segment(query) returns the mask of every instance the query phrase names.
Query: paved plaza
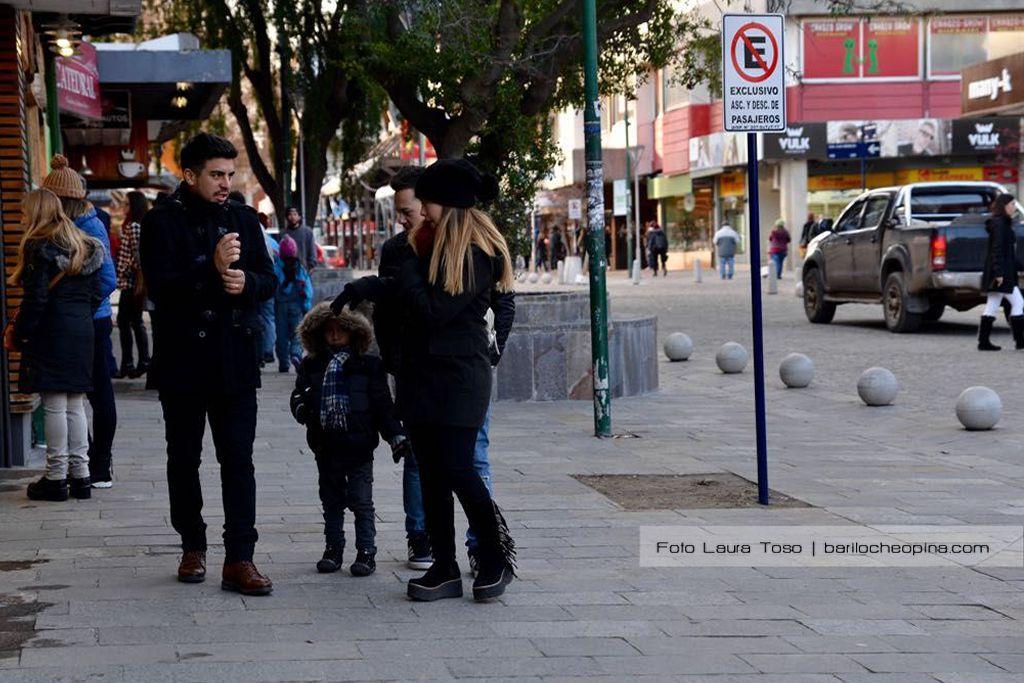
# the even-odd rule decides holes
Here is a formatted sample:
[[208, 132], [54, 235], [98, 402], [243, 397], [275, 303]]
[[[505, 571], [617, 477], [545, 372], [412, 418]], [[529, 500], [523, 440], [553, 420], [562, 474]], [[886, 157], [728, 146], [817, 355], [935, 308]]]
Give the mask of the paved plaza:
[[[481, 605], [466, 599], [423, 604], [405, 599], [405, 542], [400, 469], [382, 448], [375, 463], [379, 570], [369, 578], [317, 574], [314, 565], [323, 548], [314, 461], [287, 410], [291, 376], [265, 373], [256, 446], [259, 542], [256, 564], [276, 582], [272, 597], [253, 598], [222, 592], [215, 579], [222, 557], [218, 473], [208, 442], [204, 479], [212, 580], [193, 586], [174, 581], [179, 541], [169, 525], [162, 421], [156, 397], [136, 382], [119, 383], [115, 487], [83, 502], [32, 503], [22, 488], [34, 473], [6, 474], [0, 486], [0, 682], [466, 680], [496, 681], [649, 680], [786, 682], [1024, 681], [1024, 568], [641, 568], [638, 561], [639, 527], [646, 525], [1024, 524], [1024, 352], [978, 353], [973, 346], [978, 312], [949, 315], [917, 335], [892, 335], [884, 327], [880, 306], [841, 306], [833, 325], [807, 324], [790, 273], [764, 302], [771, 487], [810, 504], [804, 508], [626, 511], [569, 475], [733, 472], [754, 479], [753, 374], [722, 375], [714, 365], [715, 349], [729, 339], [750, 346], [749, 281], [742, 271], [733, 282], [675, 272], [635, 287], [616, 274], [609, 283], [614, 316], [657, 315], [659, 338], [683, 330], [694, 339], [695, 352], [687, 363], [659, 362], [660, 392], [613, 403], [613, 430], [640, 438], [595, 440], [589, 402], [495, 404], [491, 456], [495, 490], [519, 546], [519, 579], [497, 603]], [[958, 425], [952, 408], [960, 391], [977, 383], [998, 390], [1005, 406], [1002, 421], [994, 431], [969, 434]], [[855, 388], [859, 372], [875, 364], [890, 368], [902, 386], [894, 406], [868, 409], [858, 400]], [[778, 378], [778, 362], [795, 350], [813, 358], [817, 377], [807, 390], [785, 390]], [[1013, 346], [1002, 323], [994, 342]]]

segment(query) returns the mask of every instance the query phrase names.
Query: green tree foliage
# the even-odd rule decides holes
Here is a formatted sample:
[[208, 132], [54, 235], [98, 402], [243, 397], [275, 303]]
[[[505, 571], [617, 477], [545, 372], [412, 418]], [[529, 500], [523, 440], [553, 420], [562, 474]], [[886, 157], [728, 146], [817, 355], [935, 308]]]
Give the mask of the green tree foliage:
[[[494, 213], [507, 237], [519, 236], [528, 223], [527, 214], [538, 185], [557, 160], [557, 151], [549, 134], [551, 114], [565, 107], [583, 107], [582, 41], [579, 0], [385, 0], [368, 5], [366, 34], [370, 36], [365, 65], [411, 125], [426, 135], [442, 158], [469, 155], [500, 178], [505, 196]], [[600, 85], [602, 94], [622, 93], [651, 70], [670, 64], [680, 64], [690, 84], [706, 80], [718, 71], [717, 61], [709, 62], [707, 24], [700, 19], [676, 10], [671, 0], [597, 0], [600, 53]]]
[[[199, 36], [205, 48], [230, 49], [233, 60], [233, 78], [226, 101], [240, 131], [254, 174], [274, 204], [278, 216], [283, 216], [285, 207], [296, 200], [290, 192], [295, 150], [296, 118], [302, 134], [307, 210], [317, 206], [319, 191], [327, 171], [328, 148], [336, 149], [343, 167], [350, 167], [360, 160], [377, 132], [385, 97], [359, 66], [361, 43], [365, 36], [360, 29], [364, 3], [326, 3], [321, 0], [148, 0], [143, 31], [153, 34], [187, 30]], [[265, 133], [269, 149], [269, 159], [263, 158], [256, 136]]]

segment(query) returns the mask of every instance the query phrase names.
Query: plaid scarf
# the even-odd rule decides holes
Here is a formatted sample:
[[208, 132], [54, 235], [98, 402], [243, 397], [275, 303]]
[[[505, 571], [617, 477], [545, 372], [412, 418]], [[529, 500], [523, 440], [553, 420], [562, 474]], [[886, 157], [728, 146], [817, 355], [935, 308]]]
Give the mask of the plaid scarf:
[[334, 355], [325, 372], [322, 388], [322, 397], [320, 409], [320, 421], [323, 429], [333, 431], [347, 431], [347, 417], [349, 413], [349, 391], [347, 379], [344, 374], [343, 368], [350, 355], [349, 349], [343, 348]]

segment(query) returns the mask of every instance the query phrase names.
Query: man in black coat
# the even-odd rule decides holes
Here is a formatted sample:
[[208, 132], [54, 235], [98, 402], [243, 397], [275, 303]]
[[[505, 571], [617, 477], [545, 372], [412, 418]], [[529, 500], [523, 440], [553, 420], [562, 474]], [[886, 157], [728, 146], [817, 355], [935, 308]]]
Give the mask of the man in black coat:
[[[415, 166], [407, 166], [400, 169], [389, 184], [395, 193], [394, 200], [397, 219], [405, 230], [388, 240], [382, 245], [379, 272], [380, 277], [397, 277], [404, 260], [417, 258], [408, 241], [409, 234], [419, 228], [423, 220], [421, 203], [415, 194], [415, 184], [426, 168]], [[408, 551], [408, 566], [413, 569], [428, 569], [432, 561], [421, 492], [419, 472], [415, 458], [405, 458], [403, 475], [403, 502], [405, 510]], [[402, 322], [407, 313], [398, 301], [388, 300], [374, 306], [373, 321], [375, 335], [386, 370], [390, 375], [397, 375], [400, 364], [400, 345], [403, 333]], [[514, 292], [500, 292], [496, 288], [491, 290], [490, 305], [494, 318], [489, 350], [491, 365], [496, 367], [505, 348], [515, 317]], [[473, 466], [491, 490], [490, 468], [488, 456], [490, 409], [478, 435]], [[467, 531], [471, 567], [476, 563], [476, 539], [471, 530]]]
[[171, 523], [182, 538], [183, 555], [177, 578], [190, 584], [205, 580], [206, 527], [201, 512], [203, 502], [198, 472], [205, 424], [209, 421], [220, 469], [225, 518], [224, 531], [225, 559], [221, 588], [249, 595], [269, 595], [273, 584], [252, 563], [257, 534], [255, 527], [255, 483], [252, 456], [255, 433], [261, 347], [260, 304], [274, 295], [276, 279], [255, 211], [228, 199], [237, 151], [226, 139], [200, 132], [180, 152], [184, 181], [170, 197], [156, 205], [143, 220], [140, 247], [143, 274], [153, 303], [154, 349], [147, 387], [158, 390], [165, 420]]

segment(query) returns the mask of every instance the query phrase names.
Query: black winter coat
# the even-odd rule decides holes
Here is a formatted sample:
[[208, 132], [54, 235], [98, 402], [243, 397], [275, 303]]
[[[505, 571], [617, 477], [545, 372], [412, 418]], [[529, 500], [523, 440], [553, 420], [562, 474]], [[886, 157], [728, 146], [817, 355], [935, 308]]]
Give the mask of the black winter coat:
[[[1016, 256], [1016, 238], [1010, 217], [1004, 215], [990, 218], [986, 222], [986, 229], [988, 233], [988, 238], [985, 265], [982, 280], [983, 291], [992, 292], [1012, 293], [1013, 289], [1018, 286], [1018, 266]], [[999, 277], [1003, 278], [1001, 284], [997, 286], [994, 280]]]
[[[396, 292], [384, 294], [374, 306], [373, 319], [374, 334], [387, 372], [395, 376], [400, 365], [402, 330], [402, 325], [408, 313], [403, 302]], [[497, 365], [504, 350], [514, 322], [515, 314], [515, 292], [502, 292], [493, 287], [490, 296], [490, 307], [494, 313], [494, 343], [489, 345], [489, 356], [492, 366]], [[408, 232], [402, 232], [386, 241], [382, 247], [378, 272], [381, 277], [396, 279], [405, 260], [418, 258], [408, 243]]]
[[14, 329], [15, 342], [22, 355], [18, 391], [26, 393], [45, 392], [84, 393], [92, 390], [92, 376], [94, 345], [93, 315], [103, 299], [99, 274], [105, 254], [102, 244], [93, 238], [87, 238], [89, 252], [79, 275], [66, 275], [50, 290], [49, 283], [68, 266], [68, 252], [49, 242], [33, 242], [27, 247], [26, 268], [21, 278], [24, 294]]
[[[154, 347], [147, 383], [148, 388], [179, 393], [209, 393], [228, 394], [260, 387], [261, 323], [258, 312], [260, 304], [272, 297], [278, 284], [255, 211], [231, 200], [222, 205], [207, 203], [182, 185], [166, 200], [156, 205], [143, 219], [140, 246], [141, 261], [149, 296], [156, 308], [152, 311]], [[246, 272], [246, 283], [241, 295], [227, 295], [213, 259], [215, 246], [224, 234], [233, 232], [240, 234], [241, 257], [232, 267]]]
[[305, 356], [300, 365], [295, 388], [291, 396], [290, 407], [295, 420], [307, 427], [307, 444], [318, 457], [339, 458], [354, 462], [372, 459], [373, 453], [379, 443], [378, 432], [390, 443], [398, 435], [405, 434], [394, 413], [394, 408], [381, 359], [375, 356], [350, 356], [343, 368], [348, 383], [350, 412], [347, 417], [348, 430], [344, 431], [324, 431], [319, 420], [324, 376], [331, 358], [325, 355]]

